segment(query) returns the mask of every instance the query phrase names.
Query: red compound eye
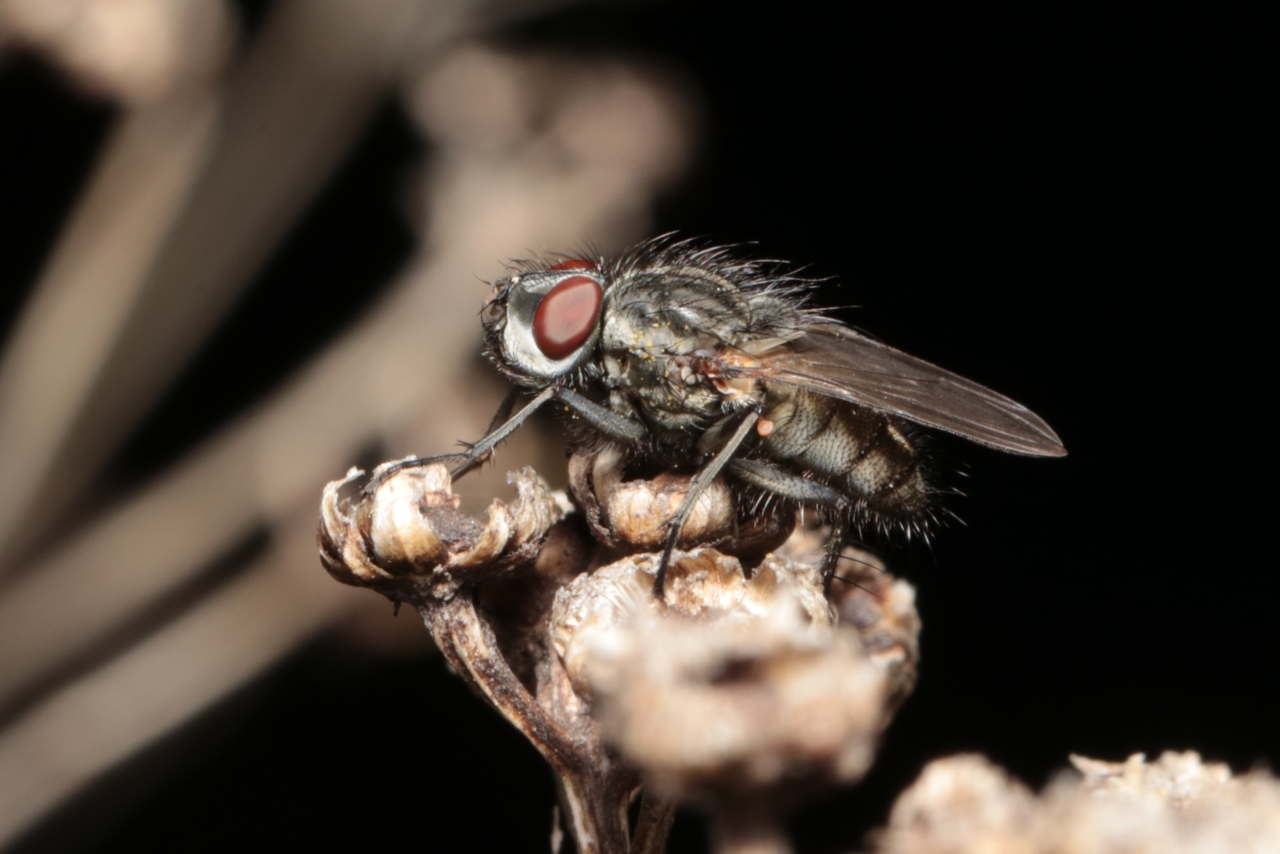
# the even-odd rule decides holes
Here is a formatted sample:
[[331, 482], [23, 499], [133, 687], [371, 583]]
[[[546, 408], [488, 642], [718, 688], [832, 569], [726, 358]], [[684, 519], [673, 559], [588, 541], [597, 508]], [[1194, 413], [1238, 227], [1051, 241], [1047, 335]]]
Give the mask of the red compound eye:
[[592, 270], [596, 269], [596, 265], [589, 261], [582, 259], [567, 259], [556, 263], [547, 269], [553, 271], [572, 270]]
[[558, 283], [542, 300], [535, 312], [532, 327], [535, 342], [544, 355], [553, 360], [560, 360], [570, 355], [587, 340], [593, 330], [602, 298], [601, 286], [593, 279], [585, 276], [571, 276]]

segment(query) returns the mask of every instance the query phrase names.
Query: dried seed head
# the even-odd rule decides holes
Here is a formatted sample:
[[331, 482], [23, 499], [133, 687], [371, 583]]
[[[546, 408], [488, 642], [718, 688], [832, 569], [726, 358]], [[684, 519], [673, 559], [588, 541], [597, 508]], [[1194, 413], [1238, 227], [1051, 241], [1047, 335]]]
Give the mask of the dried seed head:
[[649, 554], [630, 557], [578, 578], [561, 590], [552, 609], [550, 637], [577, 691], [592, 700], [606, 737], [645, 772], [649, 780], [669, 795], [706, 801], [860, 778], [870, 764], [876, 739], [888, 720], [888, 678], [884, 669], [869, 659], [855, 629], [837, 624], [813, 567], [770, 556], [748, 580], [737, 560], [709, 548], [678, 557], [669, 568], [666, 605], [653, 599], [650, 592], [657, 559]]
[[357, 513], [362, 529], [380, 564], [391, 569], [411, 571], [414, 566], [438, 564], [448, 559], [448, 548], [442, 536], [457, 542], [467, 538], [479, 540], [479, 525], [470, 517], [455, 513], [461, 498], [451, 492], [449, 475], [444, 466], [432, 466], [424, 469], [402, 471], [379, 486], [369, 500], [362, 502]]
[[[845, 548], [828, 595], [839, 621], [856, 629], [871, 660], [884, 669], [889, 678], [889, 706], [895, 711], [910, 694], [916, 682], [919, 648], [920, 619], [914, 603], [915, 591], [910, 584], [891, 575], [880, 558], [867, 550], [851, 546]], [[823, 560], [827, 529], [819, 527], [798, 527], [776, 554], [798, 563], [818, 566]]]
[[856, 628], [870, 661], [884, 670], [889, 680], [888, 707], [895, 712], [914, 689], [918, 673], [920, 619], [914, 603], [915, 591], [910, 584], [889, 574], [878, 557], [851, 547], [844, 552], [846, 558], [829, 594], [840, 623]]
[[[354, 468], [344, 480], [332, 482], [325, 487], [318, 538], [322, 562], [336, 579], [351, 585], [372, 587], [397, 600], [418, 601], [422, 595], [449, 597], [463, 582], [472, 582], [535, 560], [548, 531], [565, 513], [531, 468], [508, 475], [517, 488], [517, 501], [511, 506], [495, 499], [485, 525], [458, 510], [460, 498], [452, 492], [448, 471], [442, 464], [402, 469], [379, 483], [372, 493], [363, 492], [353, 500], [341, 497], [340, 490], [364, 474]], [[373, 472], [375, 479], [386, 469], [386, 464]]]
[[598, 637], [627, 627], [635, 616], [648, 610], [655, 614], [699, 617], [718, 622], [764, 618], [772, 612], [781, 584], [796, 588], [795, 600], [809, 622], [830, 626], [834, 618], [821, 591], [820, 580], [811, 568], [778, 559], [767, 560], [749, 580], [737, 559], [709, 548], [683, 554], [677, 553], [667, 574], [664, 601], [656, 600], [651, 593], [658, 555], [634, 555], [575, 579], [557, 594], [551, 617], [550, 638], [579, 694], [590, 699], [593, 693], [587, 669]]
[[1084, 777], [1069, 772], [1058, 777], [1039, 796], [982, 756], [964, 755], [931, 762], [894, 805], [887, 828], [877, 833], [873, 850], [885, 854], [958, 854], [971, 851], [1052, 851], [1066, 854], [1189, 854], [1224, 851], [1280, 851], [1280, 780], [1262, 771], [1233, 778], [1227, 766], [1202, 763], [1198, 754], [1167, 752], [1150, 764], [1139, 754], [1120, 764], [1073, 757], [1072, 762]]
[[[625, 480], [625, 454], [619, 446], [609, 445], [599, 449], [574, 454], [569, 465], [571, 491], [583, 509], [593, 536], [600, 542], [624, 552], [661, 549], [664, 545], [668, 522], [674, 516], [688, 490], [692, 476], [664, 471], [651, 479]], [[715, 479], [699, 498], [683, 528], [677, 546], [685, 549], [711, 545], [737, 556], [761, 556], [785, 541], [795, 527], [795, 512], [775, 506], [742, 520], [733, 493], [722, 478]]]
[[579, 518], [563, 496], [551, 496], [530, 469], [514, 474], [520, 497], [511, 507], [494, 501], [486, 525], [462, 513], [443, 466], [412, 468], [375, 480], [377, 487], [348, 500], [339, 494], [360, 472], [326, 487], [319, 535], [322, 559], [334, 577], [416, 605], [453, 667], [530, 737], [561, 775], [576, 816], [597, 809], [614, 816], [642, 774], [658, 805], [677, 798], [709, 806], [717, 833], [761, 830], [811, 790], [860, 778], [870, 765], [879, 735], [914, 683], [918, 626], [911, 587], [888, 576], [872, 557], [850, 551], [839, 584], [828, 594], [821, 583], [822, 533], [796, 526], [781, 513], [739, 519], [729, 490], [712, 489], [693, 521], [694, 536], [723, 540], [726, 549], [760, 558], [762, 547], [775, 547], [748, 574], [739, 558], [710, 546], [675, 553], [660, 600], [651, 593], [660, 556], [642, 551], [586, 573], [609, 556], [653, 547], [687, 488], [687, 478], [667, 473], [649, 480], [623, 481], [622, 454], [608, 447], [570, 460], [575, 491], [584, 512]]
[[[617, 483], [608, 493], [604, 507], [613, 535], [618, 539], [639, 548], [661, 548], [666, 537], [666, 522], [674, 516], [689, 487], [689, 478], [664, 472], [651, 480]], [[733, 522], [733, 505], [727, 485], [722, 481], [714, 481], [699, 498], [682, 530], [684, 540], [695, 542], [719, 538], [729, 532]]]
[[1221, 763], [1205, 763], [1195, 751], [1181, 753], [1166, 751], [1154, 762], [1147, 762], [1143, 754], [1133, 754], [1123, 763], [1100, 761], [1076, 755], [1070, 756], [1071, 764], [1084, 777], [1079, 783], [1086, 789], [1094, 792], [1158, 800], [1179, 808], [1192, 803], [1231, 781], [1233, 777], [1228, 766]]

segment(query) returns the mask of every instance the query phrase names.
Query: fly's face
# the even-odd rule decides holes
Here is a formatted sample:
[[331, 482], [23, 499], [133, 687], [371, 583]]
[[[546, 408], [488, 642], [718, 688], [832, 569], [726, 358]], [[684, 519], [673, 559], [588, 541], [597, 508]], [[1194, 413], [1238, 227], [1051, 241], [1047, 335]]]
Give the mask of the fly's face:
[[604, 292], [603, 276], [596, 265], [584, 260], [565, 260], [546, 269], [526, 271], [496, 281], [482, 314], [489, 353], [502, 370], [523, 385], [544, 386], [580, 367], [592, 356], [598, 340]]

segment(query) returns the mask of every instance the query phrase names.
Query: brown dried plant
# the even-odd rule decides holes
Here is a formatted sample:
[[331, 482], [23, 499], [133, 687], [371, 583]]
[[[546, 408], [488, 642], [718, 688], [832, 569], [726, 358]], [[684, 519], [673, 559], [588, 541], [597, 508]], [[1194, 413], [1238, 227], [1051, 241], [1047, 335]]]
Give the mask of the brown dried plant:
[[[364, 475], [356, 470], [325, 488], [319, 537], [322, 560], [333, 577], [415, 606], [453, 669], [536, 746], [555, 773], [569, 831], [582, 852], [662, 852], [676, 803], [694, 804], [710, 814], [717, 851], [786, 851], [780, 820], [799, 800], [828, 787], [858, 780], [870, 766], [878, 738], [914, 683], [919, 624], [910, 586], [887, 575], [879, 564], [860, 554], [828, 596], [819, 577], [821, 532], [796, 527], [794, 513], [774, 512], [742, 524], [731, 492], [720, 484], [707, 492], [681, 538], [660, 600], [652, 596], [658, 537], [688, 488], [689, 477], [668, 472], [648, 480], [625, 480], [619, 453], [608, 449], [570, 459], [572, 496], [550, 492], [530, 468], [510, 474], [519, 495], [513, 504], [494, 501], [484, 524], [461, 511], [443, 465], [400, 471], [383, 481], [373, 472], [374, 488], [346, 494]], [[629, 821], [629, 806], [640, 796], [637, 818]]]
[[[880, 736], [915, 684], [920, 626], [911, 585], [891, 577], [871, 555], [847, 551], [848, 566], [828, 593], [820, 579], [823, 530], [796, 526], [794, 515], [777, 511], [743, 519], [723, 483], [712, 485], [683, 532], [660, 599], [652, 595], [662, 531], [689, 486], [689, 476], [666, 471], [650, 479], [627, 479], [618, 449], [607, 447], [569, 459], [570, 494], [553, 493], [530, 468], [509, 474], [518, 496], [512, 505], [494, 500], [484, 523], [460, 511], [446, 468], [440, 465], [398, 471], [383, 481], [384, 464], [361, 490], [364, 474], [356, 469], [324, 490], [319, 537], [321, 559], [333, 577], [415, 607], [454, 671], [533, 743], [553, 769], [567, 826], [581, 852], [662, 852], [677, 804], [690, 805], [708, 814], [714, 849], [721, 852], [789, 852], [781, 821], [801, 801], [825, 789], [858, 781], [870, 768]], [[1139, 755], [1117, 764], [1079, 757], [1038, 796], [980, 755], [938, 759], [897, 799], [886, 826], [869, 836], [870, 849], [885, 854], [1004, 852], [1011, 854], [1268, 852], [1280, 850], [1280, 782], [1264, 771], [1238, 776], [1191, 753], [1166, 753], [1152, 764]], [[558, 822], [551, 850], [559, 851], [564, 835]]]

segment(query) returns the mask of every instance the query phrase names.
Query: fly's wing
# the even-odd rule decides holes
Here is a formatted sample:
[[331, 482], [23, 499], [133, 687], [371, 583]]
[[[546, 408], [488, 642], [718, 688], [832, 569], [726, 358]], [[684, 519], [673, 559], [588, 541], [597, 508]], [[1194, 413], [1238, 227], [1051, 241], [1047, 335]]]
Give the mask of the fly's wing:
[[1058, 436], [1040, 417], [1018, 403], [983, 386], [832, 322], [812, 325], [802, 336], [758, 354], [759, 366], [733, 366], [733, 371], [776, 382], [794, 385], [952, 433], [999, 450], [1031, 456], [1062, 456], [1067, 453]]

